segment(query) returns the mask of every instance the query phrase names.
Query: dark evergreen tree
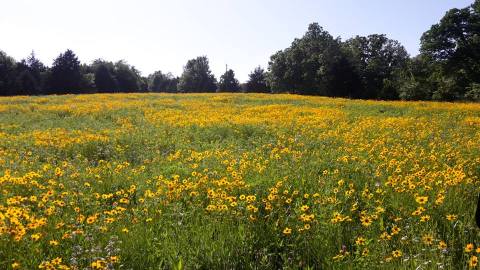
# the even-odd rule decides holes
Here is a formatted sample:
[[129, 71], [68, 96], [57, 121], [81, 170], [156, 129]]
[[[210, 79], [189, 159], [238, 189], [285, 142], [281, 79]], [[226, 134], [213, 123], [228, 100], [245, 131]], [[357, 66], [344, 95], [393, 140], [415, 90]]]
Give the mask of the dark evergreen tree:
[[35, 95], [42, 94], [42, 92], [46, 75], [46, 68], [41, 61], [36, 58], [33, 51], [27, 58], [22, 60], [16, 64], [15, 73], [15, 83], [10, 90], [15, 92], [11, 94], [20, 95]]
[[68, 50], [58, 56], [54, 61], [48, 81], [49, 89], [49, 93], [59, 94], [78, 93], [82, 92], [83, 78], [80, 66], [80, 62], [77, 57], [72, 50]]
[[31, 95], [36, 95], [41, 94], [43, 89], [45, 80], [46, 74], [47, 69], [41, 61], [35, 57], [35, 53], [32, 51], [30, 55], [25, 59], [21, 60], [17, 65], [17, 88], [22, 94]]
[[245, 86], [245, 92], [255, 92], [266, 93], [270, 92], [270, 90], [267, 84], [267, 75], [265, 71], [260, 66], [256, 68], [249, 74], [249, 78]]
[[30, 94], [38, 95], [44, 93], [45, 82], [47, 75], [47, 68], [40, 60], [36, 58], [34, 51], [33, 50], [26, 60], [26, 64], [28, 68], [29, 75], [26, 75], [26, 77], [30, 78], [26, 80], [30, 80], [30, 87], [28, 87]]
[[32, 73], [29, 69], [26, 60], [21, 60], [16, 66], [16, 77], [15, 86], [14, 91], [15, 89], [15, 95], [34, 95], [39, 94], [40, 88], [39, 83], [37, 79], [33, 77]]
[[235, 77], [234, 71], [232, 69], [228, 69], [220, 78], [220, 80], [218, 84], [218, 92], [239, 92], [241, 88], [239, 82]]

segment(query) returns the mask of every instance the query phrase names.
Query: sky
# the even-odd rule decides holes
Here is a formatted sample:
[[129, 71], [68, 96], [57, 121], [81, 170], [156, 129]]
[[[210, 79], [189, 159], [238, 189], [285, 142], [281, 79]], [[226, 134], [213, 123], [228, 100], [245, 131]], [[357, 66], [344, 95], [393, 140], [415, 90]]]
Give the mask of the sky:
[[203, 55], [208, 56], [211, 68], [217, 79], [225, 71], [226, 65], [233, 70], [240, 81], [246, 81], [250, 72], [257, 66], [267, 67], [269, 58], [272, 54], [289, 46], [294, 39], [303, 35], [310, 23], [317, 22], [334, 37], [341, 36], [343, 41], [354, 36], [379, 33], [401, 42], [412, 56], [418, 54], [420, 36], [441, 18], [451, 8], [462, 8], [472, 4], [473, 0], [287, 0], [83, 0], [1, 0], [0, 27], [0, 49], [17, 60], [24, 58], [33, 50], [39, 59], [50, 66], [56, 56], [68, 49], [72, 49], [84, 64], [98, 58], [114, 61], [123, 59], [141, 71], [144, 76], [158, 70], [180, 76], [187, 60]]

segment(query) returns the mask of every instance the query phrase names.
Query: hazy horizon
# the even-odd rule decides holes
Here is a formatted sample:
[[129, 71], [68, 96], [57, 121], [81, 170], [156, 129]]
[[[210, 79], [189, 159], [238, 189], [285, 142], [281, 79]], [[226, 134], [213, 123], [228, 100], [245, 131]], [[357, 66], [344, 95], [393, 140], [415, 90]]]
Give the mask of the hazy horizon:
[[207, 55], [213, 72], [217, 78], [225, 71], [225, 65], [234, 70], [238, 79], [243, 83], [256, 65], [266, 68], [270, 56], [277, 51], [288, 47], [294, 38], [301, 37], [307, 29], [309, 23], [317, 22], [335, 37], [340, 36], [344, 40], [357, 35], [384, 34], [401, 42], [412, 56], [418, 54], [421, 34], [439, 21], [446, 11], [454, 7], [461, 8], [469, 5], [474, 1], [456, 0], [437, 1], [433, 0], [418, 1], [408, 0], [402, 2], [374, 0], [361, 3], [355, 0], [327, 1], [311, 1], [303, 0], [292, 2], [285, 0], [276, 1], [270, 0], [260, 2], [251, 0], [241, 1], [214, 0], [200, 1], [189, 0], [177, 1], [118, 1], [108, 0], [100, 2], [89, 0], [67, 4], [63, 1], [55, 0], [40, 1], [20, 0], [3, 3], [4, 12], [0, 17], [0, 29], [4, 32], [0, 49], [17, 60], [27, 57], [32, 50], [46, 64], [50, 66], [56, 56], [68, 49], [72, 49], [84, 64], [98, 58], [114, 61], [123, 59], [141, 71], [144, 76], [158, 70], [180, 76], [187, 60], [202, 55]]

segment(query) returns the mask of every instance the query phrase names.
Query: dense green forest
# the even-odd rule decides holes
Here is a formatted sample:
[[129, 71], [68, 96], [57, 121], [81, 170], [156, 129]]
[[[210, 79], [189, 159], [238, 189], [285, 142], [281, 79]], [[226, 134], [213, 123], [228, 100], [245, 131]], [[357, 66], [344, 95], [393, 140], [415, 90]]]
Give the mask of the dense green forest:
[[58, 56], [50, 67], [45, 66], [33, 53], [25, 59], [17, 61], [0, 50], [0, 95], [33, 95], [83, 93], [141, 92], [213, 92], [217, 91], [239, 92], [293, 93], [298, 94], [370, 99], [397, 100], [480, 100], [480, 0], [476, 0], [471, 6], [461, 9], [453, 9], [447, 12], [441, 20], [424, 33], [420, 40], [421, 44], [420, 54], [414, 57], [410, 56], [400, 42], [393, 40], [382, 34], [374, 34], [367, 36], [357, 36], [344, 41], [333, 36], [316, 23], [310, 24], [304, 36], [293, 41], [290, 47], [275, 53], [271, 56], [267, 70], [257, 67], [251, 73], [247, 82], [240, 85], [233, 70], [228, 70], [217, 80], [210, 70], [208, 58], [204, 55], [188, 61], [180, 77], [159, 71], [145, 77], [133, 66], [124, 61], [113, 62], [100, 59], [95, 60], [90, 64], [81, 63], [73, 51], [68, 50]]

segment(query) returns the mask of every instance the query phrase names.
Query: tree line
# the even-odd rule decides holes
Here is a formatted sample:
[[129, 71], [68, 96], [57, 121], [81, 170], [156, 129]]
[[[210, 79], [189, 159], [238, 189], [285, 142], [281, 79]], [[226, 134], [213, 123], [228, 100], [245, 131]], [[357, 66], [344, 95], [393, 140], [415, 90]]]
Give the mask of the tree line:
[[411, 57], [401, 43], [381, 34], [354, 37], [344, 41], [340, 38], [335, 38], [317, 23], [310, 24], [306, 33], [300, 38], [295, 39], [289, 47], [273, 54], [270, 59], [267, 70], [257, 67], [249, 74], [248, 82], [242, 84], [236, 79], [234, 71], [229, 69], [217, 80], [210, 70], [208, 57], [201, 56], [187, 62], [180, 77], [158, 71], [145, 77], [133, 66], [124, 61], [112, 62], [101, 59], [94, 60], [91, 64], [82, 64], [72, 50], [68, 50], [58, 56], [49, 68], [36, 58], [34, 53], [19, 62], [0, 50], [0, 95], [28, 95], [133, 92], [165, 92], [174, 93], [211, 92], [242, 92], [287, 93], [368, 99], [403, 100], [480, 100], [480, 0], [476, 0], [472, 5], [462, 9], [453, 9], [447, 12], [441, 20], [422, 35], [420, 52], [419, 56]]

